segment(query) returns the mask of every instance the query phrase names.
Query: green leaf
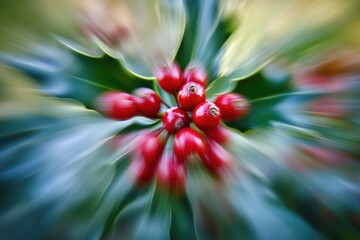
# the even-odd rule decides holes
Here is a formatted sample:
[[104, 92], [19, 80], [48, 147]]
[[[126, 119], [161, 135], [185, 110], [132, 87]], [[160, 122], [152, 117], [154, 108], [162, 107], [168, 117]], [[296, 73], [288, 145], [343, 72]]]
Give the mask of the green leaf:
[[[177, 106], [177, 99], [176, 101], [175, 96], [169, 93], [168, 93], [162, 89], [161, 88], [157, 81], [153, 81], [153, 88], [155, 91], [160, 97], [164, 103], [170, 107], [175, 106]], [[166, 109], [168, 107], [166, 106], [162, 108]]]
[[8, 52], [23, 52], [23, 48], [30, 49], [35, 52], [36, 42], [47, 43], [53, 45], [58, 41], [76, 52], [94, 57], [101, 57], [104, 51], [115, 58], [120, 60], [130, 71], [137, 75], [147, 78], [153, 77], [156, 68], [172, 62], [180, 44], [185, 26], [185, 10], [181, 0], [170, 1], [166, 0], [155, 0], [144, 2], [138, 0], [124, 1], [79, 1], [45, 2], [38, 0], [30, 4], [23, 0], [21, 4], [9, 2], [2, 7], [0, 20], [1, 28], [1, 49]]
[[185, 10], [182, 0], [153, 0], [144, 2], [140, 0], [126, 0], [124, 1], [109, 1], [103, 12], [101, 17], [106, 18], [110, 16], [114, 24], [123, 29], [124, 34], [113, 44], [108, 44], [103, 41], [102, 47], [108, 54], [120, 60], [133, 74], [148, 78], [153, 78], [156, 68], [171, 64], [180, 45], [185, 27]]
[[266, 186], [262, 186], [252, 179], [241, 178], [236, 180], [230, 188], [227, 195], [234, 211], [241, 216], [251, 229], [255, 239], [267, 239], [269, 236], [277, 238], [292, 239], [322, 239], [322, 237], [304, 221], [296, 215], [283, 207], [276, 197], [269, 190]]
[[185, 238], [190, 239], [196, 239], [196, 235], [194, 227], [193, 218], [193, 214], [186, 196], [181, 197], [183, 198], [173, 198], [171, 203], [172, 207], [172, 212], [171, 217], [172, 215], [171, 224], [171, 232], [170, 239], [176, 239], [180, 240]]
[[116, 221], [116, 230], [111, 237], [115, 238], [138, 239], [169, 239], [169, 235], [171, 219], [171, 208], [169, 195], [157, 190], [153, 185], [144, 196], [138, 198], [125, 207], [119, 215]]
[[0, 61], [1, 61], [25, 73], [37, 83], [40, 91], [46, 94], [61, 98], [69, 98], [74, 99], [84, 104], [88, 107], [94, 107], [94, 101], [97, 96], [104, 91], [115, 90], [127, 92], [131, 93], [135, 89], [139, 87], [152, 87], [152, 82], [146, 81], [131, 74], [114, 59], [110, 57], [106, 56], [102, 58], [92, 58], [82, 55], [60, 48], [55, 48], [48, 46], [45, 46], [32, 54], [22, 55], [10, 55], [0, 54]]
[[219, 63], [217, 57], [222, 46], [229, 34], [226, 31], [224, 24], [218, 13], [218, 2], [213, 0], [203, 1], [195, 0], [197, 1], [186, 0], [187, 18], [186, 30], [176, 59], [184, 69], [188, 65], [198, 65], [205, 69], [209, 75], [209, 82], [213, 81], [216, 77], [218, 73]]
[[2, 3], [2, 7], [0, 11], [0, 46], [1, 52], [14, 53], [25, 53], [34, 51], [43, 44], [55, 46], [58, 42], [55, 37], [59, 35], [68, 46], [84, 54], [95, 57], [101, 57], [104, 53], [94, 42], [90, 37], [81, 33], [80, 29], [84, 28], [79, 21], [79, 15], [85, 10], [86, 6], [94, 6], [96, 1], [81, 1], [76, 2], [67, 0], [59, 2], [46, 2], [39, 0], [29, 2], [27, 1], [14, 2], [10, 1]]
[[[0, 115], [0, 157], [0, 189], [8, 192], [2, 200], [0, 223], [0, 231], [9, 238], [25, 237], [30, 235], [36, 238], [52, 238], [57, 237], [69, 239], [76, 239], [83, 238], [90, 233], [99, 236], [102, 232], [106, 221], [116, 202], [124, 198], [128, 190], [125, 186], [130, 186], [125, 174], [120, 181], [112, 184], [118, 164], [124, 161], [124, 158], [134, 145], [131, 141], [123, 143], [120, 149], [115, 151], [111, 149], [111, 138], [133, 123], [149, 124], [139, 118], [127, 121], [115, 121], [103, 118], [97, 113], [87, 109], [80, 105], [48, 97], [38, 93], [36, 86], [23, 76], [11, 69], [1, 66], [0, 84], [2, 93], [0, 103], [3, 110]], [[20, 233], [16, 228], [19, 224], [25, 226]], [[118, 186], [114, 194], [114, 189], [107, 191], [110, 186]], [[18, 187], [12, 190], [13, 185]]]
[[[279, 83], [275, 83], [269, 79], [259, 74], [257, 74], [243, 81], [236, 82], [236, 88], [232, 91], [244, 96], [249, 100], [250, 106], [250, 111], [245, 117], [239, 120], [231, 122], [227, 122], [228, 126], [244, 131], [251, 129], [260, 128], [271, 126], [273, 122], [279, 122], [288, 123], [296, 125], [304, 125], [309, 121], [305, 115], [304, 110], [304, 106], [313, 99], [316, 99], [326, 94], [318, 90], [301, 90], [293, 89], [288, 79]], [[215, 84], [217, 80], [212, 83]]]
[[[221, 179], [217, 179], [213, 177], [202, 167], [200, 163], [194, 163], [196, 164], [188, 167], [187, 190], [189, 201], [193, 214], [194, 227], [196, 235], [196, 239], [233, 239], [239, 236], [246, 238], [251, 239], [251, 234], [248, 227], [241, 218], [233, 214], [233, 210], [229, 208], [229, 204], [225, 196], [227, 187], [226, 182]], [[221, 177], [227, 178], [229, 176], [226, 175]]]
[[222, 77], [215, 79], [208, 87], [206, 90], [206, 94], [209, 100], [214, 100], [214, 98], [218, 95], [225, 93], [230, 92], [236, 87], [236, 82], [230, 80], [230, 78], [225, 77]]
[[[349, 213], [358, 214], [360, 209], [356, 199], [356, 186], [358, 183], [353, 177], [349, 177], [357, 175], [355, 173], [359, 167], [353, 168], [355, 175], [335, 170], [324, 170], [323, 168], [321, 171], [307, 171], [296, 175], [291, 172], [278, 176], [273, 183], [273, 188], [279, 194], [279, 196], [286, 206], [288, 206], [294, 212], [300, 215], [315, 228], [329, 238], [343, 236], [345, 233], [350, 239], [359, 235], [359, 231], [354, 224]], [[289, 191], [289, 186], [291, 186], [292, 191]]]
[[346, 3], [337, 0], [325, 1], [306, 1], [294, 0], [286, 2], [275, 0], [265, 2], [261, 1], [252, 1], [248, 2], [236, 1], [227, 1], [223, 6], [225, 16], [231, 16], [237, 24], [237, 28], [226, 43], [224, 53], [221, 60], [220, 76], [226, 75], [231, 75], [233, 79], [240, 80], [245, 78], [258, 71], [277, 57], [281, 55], [292, 56], [300, 51], [303, 51], [318, 42], [325, 41], [330, 34], [340, 34], [343, 27], [352, 22], [356, 21], [358, 16], [357, 11], [359, 6], [357, 1], [346, 1]]

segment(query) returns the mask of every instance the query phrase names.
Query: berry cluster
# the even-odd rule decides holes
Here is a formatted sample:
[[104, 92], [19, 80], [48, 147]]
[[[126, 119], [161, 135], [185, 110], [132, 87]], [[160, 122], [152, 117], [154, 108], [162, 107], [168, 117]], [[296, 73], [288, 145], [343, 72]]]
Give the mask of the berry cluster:
[[[141, 135], [137, 149], [134, 153], [130, 168], [131, 172], [137, 183], [148, 183], [156, 174], [158, 185], [170, 190], [175, 193], [181, 193], [185, 190], [186, 174], [186, 164], [191, 163], [200, 159], [203, 164], [211, 173], [216, 175], [223, 169], [230, 166], [232, 157], [230, 153], [224, 149], [224, 145], [228, 140], [228, 130], [221, 124], [221, 120], [232, 121], [243, 117], [249, 110], [248, 102], [243, 96], [233, 93], [218, 95], [214, 102], [206, 101], [205, 89], [208, 81], [207, 73], [199, 67], [187, 67], [183, 73], [176, 63], [171, 66], [161, 68], [156, 71], [157, 81], [162, 89], [175, 97], [177, 103], [177, 107], [170, 107], [164, 103], [168, 108], [164, 114], [160, 112], [162, 101], [158, 95], [152, 90], [147, 88], [139, 88], [132, 94], [120, 92], [108, 92], [101, 95], [98, 100], [99, 110], [106, 116], [119, 120], [125, 120], [139, 115], [151, 118], [162, 118], [163, 127], [159, 130]], [[172, 143], [166, 147], [167, 141]]]

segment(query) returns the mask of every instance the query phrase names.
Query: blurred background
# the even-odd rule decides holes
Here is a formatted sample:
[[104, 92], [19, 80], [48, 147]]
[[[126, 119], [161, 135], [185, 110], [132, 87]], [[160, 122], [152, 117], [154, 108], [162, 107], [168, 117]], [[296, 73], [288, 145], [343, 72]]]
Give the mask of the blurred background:
[[[271, 0], [267, 1], [223, 0], [104, 0], [1, 1], [0, 22], [0, 239], [276, 239], [360, 239], [360, 108], [360, 3], [356, 0]], [[122, 122], [106, 118], [97, 111], [96, 100], [100, 93], [111, 90], [130, 93], [140, 87], [153, 88], [167, 103], [176, 104], [170, 95], [160, 89], [154, 76], [156, 68], [176, 61], [183, 70], [189, 65], [200, 66], [208, 73], [207, 99], [212, 100], [221, 93], [232, 92], [240, 93], [249, 100], [251, 110], [247, 116], [237, 121], [225, 122], [230, 139], [223, 147], [235, 159], [233, 169], [222, 173], [220, 177], [213, 176], [201, 164], [187, 167], [186, 189], [183, 195], [175, 196], [158, 188], [155, 178], [146, 185], [137, 185], [129, 168], [134, 150], [138, 147], [138, 135], [161, 126], [160, 120], [137, 117]]]

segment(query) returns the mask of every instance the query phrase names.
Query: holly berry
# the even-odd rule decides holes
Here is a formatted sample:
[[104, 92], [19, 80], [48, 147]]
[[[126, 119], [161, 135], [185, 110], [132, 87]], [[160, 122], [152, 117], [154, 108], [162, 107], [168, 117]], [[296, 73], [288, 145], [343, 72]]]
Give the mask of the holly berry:
[[208, 78], [206, 71], [200, 67], [196, 67], [194, 66], [192, 67], [187, 67], [184, 72], [183, 75], [184, 81], [187, 82], [195, 82], [205, 87], [207, 86]]
[[200, 104], [194, 109], [192, 119], [193, 117], [193, 121], [198, 128], [204, 130], [206, 130], [211, 129], [215, 127], [219, 124], [221, 117], [220, 109], [213, 103], [211, 102], [205, 102]]
[[232, 121], [240, 118], [244, 116], [248, 113], [249, 109], [249, 104], [248, 102], [242, 95], [234, 93], [226, 93], [228, 94], [223, 94], [218, 96], [215, 100], [214, 103], [220, 108], [222, 116], [222, 119], [225, 120]]
[[180, 88], [183, 84], [184, 80], [183, 80], [180, 67], [175, 63], [173, 63], [173, 65], [160, 68], [156, 70], [155, 74], [161, 88], [166, 91], [170, 93], [175, 94]]
[[122, 92], [107, 92], [103, 94], [98, 98], [98, 106], [99, 110], [109, 117], [119, 120], [126, 120], [131, 118], [135, 116], [138, 112], [137, 104], [136, 104], [134, 96], [130, 94]]
[[210, 139], [215, 141], [220, 144], [226, 144], [229, 139], [229, 130], [221, 124], [218, 124], [217, 126], [213, 128], [208, 130], [204, 130], [204, 134]]
[[184, 164], [179, 161], [172, 155], [166, 155], [162, 159], [159, 165], [157, 172], [157, 182], [159, 186], [164, 188], [177, 195], [179, 195], [183, 193], [185, 189], [186, 177], [186, 171], [185, 164]]
[[206, 143], [201, 135], [195, 130], [189, 127], [186, 127], [177, 132], [175, 136], [173, 146], [175, 155], [179, 161], [184, 162], [192, 156], [199, 156], [200, 158], [204, 158], [206, 153]]
[[203, 86], [197, 83], [193, 82], [189, 82], [184, 85], [181, 88], [177, 96], [180, 107], [184, 109], [184, 110], [191, 111], [199, 104], [205, 101], [206, 99], [205, 91]]
[[139, 144], [140, 155], [148, 165], [157, 165], [158, 162], [163, 152], [165, 143], [163, 139], [162, 140], [159, 134], [150, 133], [145, 135], [143, 139]]
[[190, 123], [190, 119], [187, 113], [183, 109], [175, 107], [168, 109], [162, 119], [163, 124], [165, 129], [170, 133], [174, 133], [181, 129], [182, 128], [188, 126]]
[[154, 176], [156, 172], [157, 168], [157, 165], [151, 164], [147, 164], [145, 160], [144, 159], [140, 157], [135, 157], [137, 158], [134, 158], [130, 165], [129, 170], [131, 175], [134, 179], [135, 183], [140, 184], [145, 184], [149, 182]]
[[144, 116], [147, 117], [151, 118], [155, 118], [160, 109], [161, 105], [161, 100], [159, 96], [151, 89], [147, 88], [139, 88], [134, 91], [135, 98], [139, 113]]
[[113, 110], [113, 101], [119, 92], [111, 91], [107, 92], [106, 92], [97, 97], [96, 102], [96, 108], [100, 111], [107, 116], [111, 117]]
[[233, 161], [233, 156], [224, 148], [219, 144], [212, 140], [208, 140], [208, 151], [206, 156], [203, 160], [204, 165], [212, 172], [215, 173], [219, 173], [221, 170], [230, 166], [232, 161]]

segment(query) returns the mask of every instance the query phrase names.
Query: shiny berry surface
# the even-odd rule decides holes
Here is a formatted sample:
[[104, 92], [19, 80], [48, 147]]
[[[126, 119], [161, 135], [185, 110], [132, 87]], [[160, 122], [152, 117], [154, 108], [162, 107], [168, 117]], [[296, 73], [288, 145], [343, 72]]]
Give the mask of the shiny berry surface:
[[164, 141], [158, 134], [150, 133], [145, 135], [143, 139], [141, 140], [139, 145], [140, 155], [148, 165], [157, 165], [158, 162], [163, 152], [164, 148]]
[[227, 168], [231, 165], [231, 163], [233, 160], [233, 156], [224, 148], [219, 144], [214, 141], [210, 140], [208, 143], [208, 150], [206, 156], [203, 161], [204, 164], [211, 172], [215, 173], [219, 173], [222, 169]]
[[130, 162], [129, 170], [130, 174], [133, 178], [134, 182], [137, 184], [146, 184], [150, 182], [152, 180], [156, 173], [157, 169], [157, 165], [151, 164], [147, 164], [147, 163], [143, 158], [139, 157], [135, 157], [131, 163]]
[[184, 70], [183, 77], [185, 82], [195, 82], [203, 86], [204, 87], [206, 87], [208, 82], [208, 77], [206, 71], [200, 67], [194, 66], [190, 67], [188, 67]]
[[205, 90], [203, 86], [197, 83], [193, 82], [189, 82], [185, 84], [184, 84], [182, 88], [180, 90], [177, 97], [178, 98], [178, 102], [181, 108], [187, 111], [192, 111], [199, 104], [205, 101], [206, 99]]
[[173, 145], [174, 149], [174, 152], [179, 161], [184, 162], [190, 157], [195, 156], [197, 156], [201, 158], [204, 158], [206, 151], [206, 143], [200, 133], [193, 129], [189, 127], [186, 127], [177, 132], [175, 136]]
[[187, 113], [183, 109], [175, 107], [168, 109], [162, 119], [163, 124], [164, 128], [169, 132], [167, 133], [174, 133], [181, 129], [182, 128], [188, 126], [190, 123], [190, 119]]
[[169, 66], [162, 67], [157, 69], [155, 73], [156, 77], [161, 88], [167, 92], [171, 93], [175, 93], [179, 90], [182, 85], [184, 81], [182, 75], [180, 67], [175, 63], [173, 65]]
[[162, 159], [157, 170], [157, 184], [161, 187], [177, 195], [178, 195], [182, 194], [185, 190], [186, 176], [186, 169], [185, 164], [184, 164], [179, 161], [172, 155], [168, 155], [163, 158]]
[[[98, 98], [99, 110], [109, 117], [119, 120], [125, 120], [135, 116], [143, 116], [151, 119], [154, 124], [161, 118], [161, 124], [150, 130], [149, 129], [126, 135], [119, 133], [113, 142], [111, 148], [115, 150], [128, 143], [131, 148], [130, 154], [131, 158], [128, 169], [134, 183], [138, 185], [147, 185], [156, 179], [158, 187], [176, 195], [184, 193], [187, 175], [187, 167], [202, 165], [215, 177], [219, 177], [225, 168], [229, 169], [233, 156], [224, 148], [230, 138], [230, 131], [221, 123], [222, 113], [221, 106], [228, 115], [224, 116], [226, 120], [239, 116], [238, 102], [243, 99], [237, 94], [225, 94], [216, 98], [217, 105], [213, 102], [206, 101], [205, 89], [207, 84], [207, 73], [199, 67], [187, 66], [183, 75], [178, 65], [174, 63], [169, 67], [163, 67], [156, 72], [157, 80], [161, 88], [157, 89], [161, 95], [157, 95], [154, 90], [142, 87], [134, 90], [133, 95], [121, 92], [106, 92]], [[163, 111], [166, 106], [167, 110]]]
[[214, 103], [220, 108], [223, 120], [231, 121], [236, 120], [240, 118], [245, 116], [248, 113], [249, 109], [249, 104], [248, 102], [242, 95], [234, 93], [226, 93], [228, 94], [223, 94], [219, 96], [215, 99]]
[[155, 118], [160, 109], [161, 105], [161, 100], [159, 96], [151, 89], [147, 88], [139, 88], [134, 91], [134, 95], [136, 96], [135, 101], [137, 105], [139, 113], [140, 114], [146, 117], [153, 118]]
[[130, 94], [122, 92], [108, 92], [101, 95], [98, 99], [98, 104], [99, 110], [103, 112], [106, 116], [119, 120], [126, 120], [131, 118], [137, 115], [138, 111], [137, 104], [136, 104], [134, 96]]
[[220, 144], [225, 144], [229, 141], [230, 135], [230, 133], [228, 129], [221, 124], [218, 124], [217, 126], [213, 128], [208, 130], [204, 130], [204, 132], [205, 136], [211, 140], [213, 140]]
[[221, 118], [221, 114], [220, 110], [214, 103], [210, 102], [205, 102], [200, 104], [194, 109], [192, 119], [193, 117], [193, 121], [198, 128], [203, 130], [207, 130], [211, 129], [215, 127], [219, 124]]
[[107, 92], [106, 92], [97, 97], [96, 102], [96, 107], [100, 112], [109, 117], [112, 117], [113, 113], [113, 102], [118, 94], [119, 94], [119, 92], [111, 91]]

